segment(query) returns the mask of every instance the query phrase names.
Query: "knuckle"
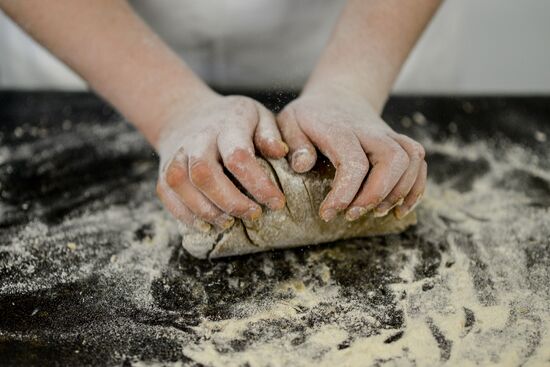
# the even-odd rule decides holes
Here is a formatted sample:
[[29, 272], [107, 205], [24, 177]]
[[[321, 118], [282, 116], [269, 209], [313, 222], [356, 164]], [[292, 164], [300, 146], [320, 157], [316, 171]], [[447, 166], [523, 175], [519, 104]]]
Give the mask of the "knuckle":
[[277, 116], [277, 122], [281, 125], [285, 125], [291, 122], [292, 120], [293, 115], [292, 108], [291, 106], [286, 106]]
[[166, 180], [167, 185], [172, 188], [176, 187], [182, 183], [185, 180], [186, 176], [185, 168], [177, 164], [173, 163], [171, 163], [168, 167], [165, 174]]
[[410, 163], [410, 159], [406, 151], [397, 144], [394, 144], [390, 149], [390, 161], [395, 162], [401, 166], [401, 165], [405, 167]]
[[190, 168], [190, 174], [191, 180], [196, 186], [202, 187], [206, 186], [212, 181], [213, 177], [213, 173], [211, 168], [207, 161], [199, 159], [191, 163]]
[[416, 142], [414, 142], [412, 146], [412, 158], [414, 158], [422, 161], [425, 157], [425, 151], [424, 147], [420, 144]]
[[347, 165], [350, 171], [356, 176], [363, 176], [363, 177], [367, 174], [369, 167], [369, 163], [368, 158], [364, 155], [362, 156], [358, 155], [358, 156], [349, 161]]
[[252, 113], [256, 114], [256, 107], [255, 102], [251, 99], [247, 97], [237, 96], [233, 97], [228, 97], [233, 99], [234, 107], [234, 113], [239, 116], [248, 116]]
[[252, 154], [247, 149], [239, 148], [229, 154], [225, 162], [225, 164], [228, 170], [233, 173], [238, 173], [242, 172], [245, 168], [245, 163], [251, 158]]
[[388, 164], [395, 165], [399, 167], [407, 168], [410, 160], [409, 156], [405, 150], [398, 144], [393, 141], [389, 141], [386, 145], [387, 149], [385, 156], [385, 160]]
[[407, 136], [399, 133], [398, 137], [400, 137], [401, 141], [405, 143], [409, 148], [410, 152], [409, 153], [411, 158], [416, 159], [423, 160], [425, 156], [425, 150], [423, 146], [421, 144]]
[[275, 134], [269, 125], [263, 124], [265, 125], [259, 125], [256, 129], [255, 133], [254, 134], [254, 140], [257, 142], [267, 142], [276, 140], [274, 138]]

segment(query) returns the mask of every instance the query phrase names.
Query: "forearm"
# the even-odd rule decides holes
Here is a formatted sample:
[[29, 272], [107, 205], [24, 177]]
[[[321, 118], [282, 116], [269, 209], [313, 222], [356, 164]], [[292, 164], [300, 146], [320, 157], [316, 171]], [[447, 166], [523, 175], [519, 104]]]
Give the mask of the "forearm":
[[441, 0], [349, 0], [344, 9], [327, 46], [305, 89], [312, 89], [327, 83], [338, 83], [355, 90], [366, 97], [377, 110], [381, 110], [403, 63], [419, 37], [440, 4]]
[[147, 27], [124, 0], [0, 0], [0, 7], [37, 40], [84, 78], [99, 93], [140, 129], [147, 139], [155, 146], [162, 125], [160, 122], [168, 119], [167, 113], [174, 110], [173, 106], [190, 104], [200, 90], [207, 93], [208, 89], [176, 55]]

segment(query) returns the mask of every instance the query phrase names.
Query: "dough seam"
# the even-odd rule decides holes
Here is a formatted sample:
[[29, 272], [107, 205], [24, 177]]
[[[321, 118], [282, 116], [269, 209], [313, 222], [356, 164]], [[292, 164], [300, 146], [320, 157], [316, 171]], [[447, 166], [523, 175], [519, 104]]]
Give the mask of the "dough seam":
[[256, 247], [260, 247], [261, 246], [253, 241], [255, 240], [253, 240], [248, 232], [248, 228], [244, 222], [243, 223], [243, 231], [245, 236], [252, 245]]
[[307, 194], [308, 198], [309, 205], [311, 206], [313, 212], [315, 212], [314, 202], [314, 198], [303, 177], [301, 180]]
[[182, 245], [195, 257], [211, 259], [248, 253], [324, 243], [345, 239], [400, 232], [417, 221], [413, 213], [399, 220], [389, 215], [383, 218], [378, 218], [368, 215], [354, 222], [347, 222], [342, 214], [329, 223], [323, 222], [318, 214], [318, 209], [330, 188], [333, 171], [330, 166], [319, 166], [317, 170], [303, 174], [295, 173], [286, 160], [268, 161], [257, 159], [267, 173], [271, 172], [272, 180], [287, 197], [285, 208], [279, 211], [266, 210], [262, 217], [253, 222], [237, 219], [232, 228], [202, 233], [185, 226], [181, 227], [183, 231]]
[[209, 259], [211, 254], [216, 248], [227, 232], [223, 231], [219, 233], [214, 241], [211, 248], [206, 254], [206, 258]]
[[[276, 184], [284, 195], [287, 196], [287, 192], [285, 192], [285, 190], [281, 182], [273, 165], [268, 158], [264, 160], [266, 162], [268, 167], [271, 172]], [[285, 203], [285, 208], [284, 208], [288, 213], [289, 217], [293, 220], [297, 219], [296, 218], [293, 212], [292, 212], [288, 203]]]

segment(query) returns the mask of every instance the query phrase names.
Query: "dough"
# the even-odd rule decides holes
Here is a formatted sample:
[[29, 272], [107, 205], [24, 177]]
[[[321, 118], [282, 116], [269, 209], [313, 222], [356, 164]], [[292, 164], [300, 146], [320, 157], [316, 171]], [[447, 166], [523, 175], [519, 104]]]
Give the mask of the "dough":
[[399, 232], [416, 223], [416, 216], [414, 212], [399, 221], [391, 214], [381, 218], [375, 218], [368, 214], [357, 221], [347, 222], [342, 213], [330, 222], [326, 223], [318, 216], [318, 209], [322, 201], [330, 189], [330, 184], [334, 175], [334, 168], [327, 160], [321, 160], [312, 171], [305, 174], [294, 173], [285, 159], [267, 161], [258, 157], [259, 161], [271, 175], [273, 181], [278, 183], [286, 197], [287, 203], [285, 209], [278, 211], [265, 210], [261, 218], [253, 222], [238, 220], [227, 231], [213, 230], [205, 234], [183, 224], [180, 228], [183, 237], [182, 245], [192, 255], [199, 258], [215, 258], [263, 251], [324, 243], [342, 239], [386, 234]]

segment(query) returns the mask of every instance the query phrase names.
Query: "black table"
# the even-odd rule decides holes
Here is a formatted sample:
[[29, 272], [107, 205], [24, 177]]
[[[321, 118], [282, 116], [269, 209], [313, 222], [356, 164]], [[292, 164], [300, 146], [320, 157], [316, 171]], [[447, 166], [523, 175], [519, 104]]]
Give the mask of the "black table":
[[[0, 365], [142, 365], [178, 362], [191, 366], [328, 365], [426, 365], [480, 363], [541, 365], [550, 363], [550, 97], [393, 97], [383, 115], [393, 127], [420, 140], [427, 148], [430, 179], [426, 198], [419, 210], [419, 225], [401, 234], [214, 261], [195, 260], [183, 251], [175, 223], [162, 209], [154, 194], [157, 158], [141, 137], [94, 95], [77, 93], [31, 93], [1, 92], [0, 97]], [[254, 95], [275, 110], [291, 98], [292, 94], [262, 93]]]

